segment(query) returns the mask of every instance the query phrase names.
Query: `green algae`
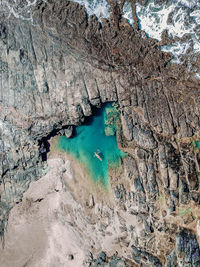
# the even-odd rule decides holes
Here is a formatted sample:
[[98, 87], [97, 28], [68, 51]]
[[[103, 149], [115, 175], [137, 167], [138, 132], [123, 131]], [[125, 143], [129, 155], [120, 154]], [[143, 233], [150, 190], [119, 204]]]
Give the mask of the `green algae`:
[[[58, 148], [65, 151], [70, 155], [77, 159], [81, 163], [85, 166], [93, 180], [97, 182], [101, 182], [103, 185], [108, 186], [109, 184], [109, 179], [108, 175], [109, 171], [109, 168], [119, 168], [121, 164], [121, 158], [125, 157], [126, 153], [122, 152], [117, 146], [116, 133], [119, 126], [119, 122], [120, 118], [119, 112], [116, 107], [110, 104], [106, 104], [99, 110], [87, 125], [77, 126], [75, 135], [71, 138], [67, 138], [64, 136], [59, 137], [58, 142]], [[93, 156], [96, 151], [102, 160], [101, 162], [97, 157]]]
[[119, 125], [120, 115], [118, 110], [118, 106], [109, 106], [111, 107], [106, 107], [104, 115], [104, 119], [105, 127], [104, 131], [107, 137], [108, 136], [112, 136], [116, 134], [119, 127]]
[[185, 215], [189, 215], [188, 214], [193, 212], [192, 208], [188, 208], [184, 209], [180, 209], [179, 214], [179, 216], [184, 217]]
[[200, 152], [200, 140], [194, 140], [196, 139], [192, 140], [192, 143], [191, 141], [190, 145], [193, 149], [194, 152]]

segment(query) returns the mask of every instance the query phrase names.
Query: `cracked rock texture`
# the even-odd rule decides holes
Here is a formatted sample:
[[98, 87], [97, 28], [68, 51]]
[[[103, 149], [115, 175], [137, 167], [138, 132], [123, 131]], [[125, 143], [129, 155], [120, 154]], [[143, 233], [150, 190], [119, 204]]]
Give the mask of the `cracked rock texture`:
[[[103, 19], [101, 25], [95, 16], [88, 17], [83, 6], [66, 0], [49, 0], [45, 1], [36, 1], [35, 5], [31, 6], [32, 20], [29, 21], [4, 14], [0, 18], [0, 172], [1, 176], [0, 185], [1, 202], [0, 207], [0, 232], [6, 247], [6, 235], [3, 239], [9, 212], [12, 207], [22, 201], [23, 193], [28, 189], [30, 182], [36, 180], [48, 172], [46, 157], [46, 140], [55, 133], [65, 134], [69, 137], [72, 132], [71, 126], [83, 123], [85, 116], [92, 116], [92, 106], [99, 106], [106, 101], [118, 101], [120, 105], [121, 119], [123, 134], [119, 139], [119, 146], [129, 154], [123, 161], [123, 173], [112, 173], [110, 196], [115, 205], [102, 201], [100, 206], [95, 204], [95, 195], [89, 201], [91, 208], [90, 215], [84, 215], [84, 203], [76, 199], [76, 205], [82, 205], [82, 221], [96, 225], [95, 232], [97, 236], [112, 236], [114, 230], [118, 233], [118, 237], [110, 241], [111, 249], [103, 245], [100, 237], [96, 237], [99, 244], [91, 249], [92, 239], [87, 241], [80, 262], [76, 264], [60, 262], [61, 266], [200, 266], [200, 215], [199, 169], [200, 157], [198, 143], [200, 139], [200, 82], [188, 72], [185, 66], [170, 63], [171, 55], [160, 51], [158, 42], [147, 37], [137, 26], [133, 27], [121, 16], [124, 1], [109, 1], [111, 12], [109, 20]], [[49, 258], [48, 265], [44, 262], [40, 262], [41, 266], [55, 266], [55, 262]], [[82, 233], [75, 229], [78, 236], [85, 235], [90, 228], [83, 228]], [[92, 222], [93, 213], [99, 209], [103, 211]], [[115, 219], [119, 220], [119, 229], [115, 229]], [[75, 225], [80, 223], [76, 217], [72, 214]], [[39, 266], [31, 263], [25, 266]], [[74, 256], [70, 254], [69, 258], [73, 261]]]

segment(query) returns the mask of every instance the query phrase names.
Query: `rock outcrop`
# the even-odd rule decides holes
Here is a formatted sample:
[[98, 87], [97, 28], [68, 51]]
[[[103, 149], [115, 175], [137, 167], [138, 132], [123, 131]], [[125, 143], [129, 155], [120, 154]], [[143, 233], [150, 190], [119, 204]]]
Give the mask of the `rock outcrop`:
[[[142, 266], [199, 266], [200, 259], [198, 239], [200, 234], [198, 228], [200, 196], [199, 191], [199, 173], [200, 149], [198, 143], [200, 139], [200, 82], [188, 72], [184, 65], [170, 64], [172, 56], [159, 50], [159, 43], [155, 40], [146, 37], [145, 33], [128, 24], [121, 16], [124, 1], [109, 1], [111, 11], [110, 20], [103, 19], [101, 25], [95, 16], [88, 17], [83, 6], [73, 2], [63, 0], [49, 1], [38, 1], [32, 8], [32, 21], [26, 21], [21, 18], [1, 16], [0, 23], [0, 127], [1, 183], [0, 187], [1, 197], [0, 215], [1, 221], [0, 230], [3, 235], [7, 223], [8, 213], [15, 203], [20, 202], [31, 181], [36, 180], [47, 172], [46, 155], [47, 151], [46, 140], [51, 136], [60, 132], [70, 136], [72, 130], [71, 126], [83, 123], [85, 116], [92, 116], [92, 107], [108, 101], [118, 101], [120, 106], [123, 135], [118, 141], [123, 150], [130, 154], [123, 160], [124, 173], [112, 186], [116, 203], [124, 209], [126, 213], [138, 220], [142, 226], [140, 230], [134, 231], [128, 238], [119, 240], [122, 246], [132, 247], [130, 261]], [[107, 256], [103, 254], [97, 260], [91, 260], [91, 266], [98, 266], [97, 261], [107, 262]], [[123, 261], [125, 266], [129, 266], [124, 254], [124, 259], [119, 259], [115, 255], [109, 261]]]

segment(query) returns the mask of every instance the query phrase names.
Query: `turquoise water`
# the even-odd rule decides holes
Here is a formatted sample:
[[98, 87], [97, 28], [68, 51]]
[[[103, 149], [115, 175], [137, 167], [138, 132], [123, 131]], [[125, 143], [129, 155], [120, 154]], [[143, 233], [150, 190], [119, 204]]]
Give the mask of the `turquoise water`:
[[[97, 112], [86, 125], [78, 126], [75, 133], [74, 137], [68, 139], [64, 136], [59, 137], [58, 142], [58, 148], [65, 151], [75, 158], [81, 163], [85, 166], [93, 180], [101, 183], [106, 186], [110, 185], [109, 184], [109, 180], [108, 173], [110, 167], [120, 167], [121, 159], [127, 155], [119, 149], [117, 145], [116, 134], [117, 125], [119, 117], [119, 114], [116, 108], [111, 106], [111, 104], [107, 104]], [[100, 157], [101, 157], [102, 161], [95, 157], [93, 152], [97, 152]]]
[[200, 152], [200, 140], [194, 140], [189, 144], [193, 147], [194, 151], [199, 150]]

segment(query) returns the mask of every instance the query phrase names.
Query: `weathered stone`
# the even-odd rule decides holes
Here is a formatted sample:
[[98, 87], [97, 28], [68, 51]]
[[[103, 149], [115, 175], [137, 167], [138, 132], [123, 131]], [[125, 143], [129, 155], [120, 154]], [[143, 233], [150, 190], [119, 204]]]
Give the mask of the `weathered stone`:
[[[19, 17], [8, 16], [8, 7], [0, 10], [0, 172], [1, 176], [0, 185], [1, 199], [0, 212], [1, 216], [0, 231], [2, 235], [6, 226], [9, 212], [13, 205], [20, 202], [31, 181], [36, 180], [47, 171], [45, 164], [49, 150], [48, 139], [57, 132], [69, 138], [72, 134], [72, 125], [80, 125], [86, 117], [92, 115], [91, 105], [100, 106], [103, 102], [118, 101], [120, 105], [123, 147], [130, 155], [122, 161], [125, 172], [111, 182], [111, 186], [114, 190], [116, 205], [122, 207], [123, 212], [139, 219], [141, 230], [131, 231], [135, 234], [144, 233], [138, 236], [119, 239], [120, 246], [127, 247], [131, 239], [135, 240], [133, 250], [133, 259], [136, 263], [151, 266], [161, 266], [166, 260], [166, 266], [199, 266], [199, 246], [195, 235], [185, 230], [178, 233], [176, 247], [170, 243], [171, 252], [158, 246], [158, 242], [152, 241], [155, 247], [154, 252], [146, 251], [146, 247], [148, 235], [152, 235], [155, 240], [162, 238], [159, 234], [163, 231], [169, 238], [177, 231], [167, 224], [161, 224], [161, 220], [171, 220], [179, 205], [199, 205], [199, 148], [190, 144], [199, 141], [200, 126], [199, 121], [200, 110], [199, 81], [190, 76], [186, 69], [186, 65], [168, 64], [172, 56], [159, 50], [157, 41], [147, 37], [137, 26], [137, 20], [132, 26], [121, 17], [124, 1], [109, 1], [111, 16], [100, 23], [95, 15], [88, 17], [84, 8], [75, 2], [62, 0], [31, 1], [26, 13], [25, 1], [8, 1], [16, 12], [22, 12]], [[104, 266], [109, 258], [111, 266], [129, 266], [125, 259], [117, 255], [110, 257], [99, 256], [94, 264]], [[101, 214], [99, 221], [104, 220], [103, 207], [95, 203], [95, 215]], [[181, 221], [188, 224], [196, 223], [194, 217]], [[94, 207], [94, 198], [90, 195], [89, 206]], [[127, 232], [128, 227], [124, 221], [122, 229]], [[101, 227], [102, 236], [106, 229], [105, 225]], [[132, 3], [133, 10], [136, 2], [145, 3], [139, 0]], [[163, 33], [163, 43], [168, 34]], [[22, 20], [22, 15], [31, 20]], [[180, 222], [174, 218], [178, 228]], [[154, 227], [159, 231], [153, 232]], [[158, 255], [163, 255], [160, 260]], [[88, 209], [91, 213], [94, 209]]]
[[65, 136], [68, 138], [70, 138], [72, 136], [73, 132], [73, 127], [72, 126], [68, 126], [64, 131]]
[[200, 250], [199, 245], [194, 234], [190, 231], [186, 229], [182, 229], [177, 236], [176, 245], [178, 262], [183, 266], [184, 266], [187, 264], [189, 266], [198, 266], [200, 263]]
[[132, 246], [132, 257], [136, 263], [141, 264], [139, 265], [144, 264], [154, 267], [152, 266], [160, 267], [162, 266], [161, 261], [156, 257], [150, 254], [144, 250], [137, 249], [135, 246]]

